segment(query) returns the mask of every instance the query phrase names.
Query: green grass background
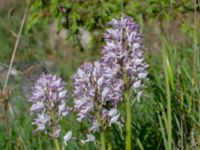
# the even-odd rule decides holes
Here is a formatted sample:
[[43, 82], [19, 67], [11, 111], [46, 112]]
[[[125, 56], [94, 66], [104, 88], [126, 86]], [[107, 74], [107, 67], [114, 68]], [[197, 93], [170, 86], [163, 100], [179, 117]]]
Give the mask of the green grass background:
[[[132, 107], [132, 143], [134, 149], [148, 149], [152, 150], [165, 149], [170, 150], [170, 145], [173, 149], [188, 150], [200, 150], [200, 73], [199, 49], [200, 29], [199, 31], [200, 19], [200, 13], [193, 2], [183, 1], [183, 4], [194, 9], [183, 11], [184, 7], [177, 8], [170, 5], [174, 6], [179, 1], [165, 1], [162, 8], [157, 10], [154, 3], [151, 4], [150, 1], [135, 1], [134, 13], [130, 11], [132, 5], [125, 7], [124, 11], [133, 16], [140, 25], [144, 40], [146, 61], [149, 65], [149, 81], [146, 83], [145, 92], [141, 102], [136, 102]], [[56, 50], [48, 45], [48, 31], [47, 27], [41, 28], [43, 20], [39, 20], [37, 26], [30, 32], [23, 32], [14, 63], [14, 67], [21, 73], [16, 77], [11, 77], [9, 81], [9, 88], [11, 88], [12, 92], [8, 99], [14, 113], [13, 117], [8, 109], [5, 113], [2, 106], [0, 109], [0, 114], [6, 118], [0, 118], [0, 149], [23, 149], [28, 150], [33, 149], [37, 150], [52, 149], [56, 149], [53, 140], [43, 133], [33, 134], [34, 127], [31, 125], [34, 118], [29, 112], [30, 104], [23, 92], [23, 80], [32, 84], [38, 75], [43, 72], [43, 69], [34, 69], [38, 64], [42, 66], [47, 60], [56, 64], [54, 71], [68, 82], [67, 88], [71, 97], [72, 87], [72, 82], [71, 77], [82, 63], [86, 61], [92, 61], [101, 57], [101, 48], [104, 41], [100, 38], [99, 42], [93, 42], [87, 50], [81, 51], [77, 46], [66, 40], [64, 46], [60, 46], [58, 42]], [[9, 31], [10, 27], [14, 32], [18, 32], [23, 13], [25, 7], [24, 2], [20, 1], [13, 5], [8, 5], [5, 9], [0, 11], [0, 63], [8, 65], [11, 58], [12, 50], [14, 46], [15, 39]], [[98, 149], [98, 144], [89, 143], [84, 146], [80, 144], [80, 140], [86, 137], [87, 123], [77, 123], [75, 114], [71, 114], [61, 120], [62, 134], [63, 136], [67, 131], [72, 130], [75, 138], [68, 145], [65, 149], [74, 150], [91, 150]], [[116, 126], [112, 126], [113, 149], [120, 150], [124, 150], [124, 131], [120, 131]], [[70, 98], [67, 103], [72, 106], [73, 102], [73, 98]], [[102, 35], [106, 28], [97, 31]], [[12, 21], [11, 23], [9, 17], [12, 11]], [[23, 69], [22, 65], [31, 63]], [[113, 9], [117, 12], [121, 13], [119, 9]], [[46, 70], [50, 70], [49, 66], [45, 66]], [[64, 140], [61, 137], [60, 144]], [[2, 84], [5, 79], [1, 79]], [[88, 6], [87, 10], [91, 13]], [[5, 67], [4, 73], [7, 68]]]

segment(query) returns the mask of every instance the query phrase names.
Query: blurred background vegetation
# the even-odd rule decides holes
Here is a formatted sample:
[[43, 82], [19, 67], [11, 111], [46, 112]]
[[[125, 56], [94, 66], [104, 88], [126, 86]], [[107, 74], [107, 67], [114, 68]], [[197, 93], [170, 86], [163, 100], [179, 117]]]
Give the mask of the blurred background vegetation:
[[[146, 59], [149, 65], [149, 79], [143, 99], [140, 103], [135, 103], [132, 108], [133, 118], [132, 126], [133, 132], [132, 140], [134, 149], [167, 149], [170, 121], [172, 125], [172, 143], [173, 149], [187, 150], [196, 150], [200, 149], [200, 65], [199, 53], [200, 47], [199, 41], [200, 37], [200, 5], [198, 0], [122, 0], [34, 0], [30, 1], [18, 0], [0, 0], [0, 87], [2, 88], [10, 61], [16, 38], [14, 33], [18, 32], [25, 9], [28, 5], [29, 11], [25, 27], [22, 34], [15, 58], [11, 76], [9, 83], [10, 95], [7, 100], [11, 105], [14, 112], [14, 116], [10, 114], [8, 110], [4, 108], [4, 101], [0, 95], [1, 104], [0, 111], [0, 149], [54, 149], [54, 146], [45, 134], [32, 135], [33, 128], [31, 124], [32, 118], [29, 114], [29, 108], [30, 104], [27, 101], [27, 97], [30, 87], [35, 79], [43, 72], [49, 72], [58, 74], [68, 82], [68, 90], [72, 90], [71, 77], [77, 69], [83, 62], [97, 60], [101, 55], [101, 49], [104, 42], [102, 36], [107, 27], [107, 22], [114, 18], [118, 18], [124, 14], [131, 16], [139, 25], [143, 34], [144, 48]], [[80, 145], [80, 139], [85, 137], [85, 129], [87, 124], [77, 124], [74, 114], [61, 121], [64, 129], [63, 134], [70, 129], [74, 132], [76, 139], [71, 142], [66, 149], [97, 149], [97, 146], [91, 143], [84, 146]], [[112, 129], [113, 145], [113, 149], [124, 149], [124, 144], [123, 133], [114, 126]], [[167, 112], [170, 110], [171, 113], [170, 118]], [[69, 105], [72, 105], [72, 100], [69, 100]], [[172, 102], [169, 109], [168, 102]]]

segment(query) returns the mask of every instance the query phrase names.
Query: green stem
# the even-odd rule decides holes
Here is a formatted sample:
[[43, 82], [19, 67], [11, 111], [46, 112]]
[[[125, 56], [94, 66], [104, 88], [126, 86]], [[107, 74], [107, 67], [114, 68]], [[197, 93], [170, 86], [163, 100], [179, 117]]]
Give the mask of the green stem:
[[112, 134], [111, 127], [108, 127], [108, 150], [112, 150]]
[[55, 144], [56, 148], [56, 150], [60, 150], [60, 148], [59, 144], [58, 139], [54, 139]]
[[128, 92], [126, 92], [124, 93], [125, 99], [126, 114], [126, 140], [125, 138], [126, 142], [126, 150], [131, 150], [131, 106], [129, 98], [129, 96]]
[[112, 145], [110, 141], [108, 144], [108, 150], [112, 150]]
[[166, 82], [167, 96], [167, 112], [168, 120], [167, 125], [168, 123], [167, 127], [168, 139], [168, 150], [171, 150], [172, 148], [172, 125], [171, 110], [171, 98], [170, 93], [169, 80], [167, 74], [166, 76]]
[[99, 112], [96, 112], [96, 116], [99, 124], [100, 126], [100, 140], [101, 146], [101, 150], [106, 150], [105, 136], [104, 130], [101, 122], [101, 118]]
[[171, 150], [172, 148], [172, 124], [171, 109], [171, 96], [170, 83], [170, 79], [171, 69], [167, 55], [167, 54], [164, 50], [163, 52], [163, 62], [164, 66], [165, 82], [166, 87], [167, 101], [167, 123], [166, 127], [167, 133], [167, 140], [168, 138], [167, 145], [167, 150]]
[[101, 146], [101, 150], [106, 150], [105, 137], [104, 131], [102, 129], [100, 132], [100, 138]]
[[[56, 123], [57, 117], [56, 119], [56, 114], [51, 107], [50, 111], [50, 115], [52, 120], [52, 126], [53, 124], [52, 130], [52, 132], [53, 134], [56, 129]], [[55, 138], [54, 141], [56, 149], [57, 150], [61, 150], [60, 147], [58, 140], [58, 139]]]

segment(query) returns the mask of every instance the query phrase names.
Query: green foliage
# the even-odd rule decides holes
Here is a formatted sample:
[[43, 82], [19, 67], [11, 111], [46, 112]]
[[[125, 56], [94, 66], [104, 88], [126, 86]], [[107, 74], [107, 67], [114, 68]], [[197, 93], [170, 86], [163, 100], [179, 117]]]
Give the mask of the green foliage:
[[[100, 56], [100, 49], [102, 45], [102, 35], [107, 23], [110, 19], [120, 17], [123, 13], [132, 16], [139, 23], [144, 34], [145, 47], [149, 50], [145, 52], [149, 67], [149, 80], [147, 83], [145, 94], [141, 102], [135, 102], [132, 106], [132, 145], [133, 149], [147, 149], [151, 150], [160, 149], [190, 149], [199, 149], [200, 121], [200, 108], [199, 103], [200, 95], [199, 46], [200, 33], [198, 29], [199, 25], [199, 10], [197, 9], [196, 23], [194, 23], [194, 11], [197, 6], [192, 1], [184, 0], [177, 1], [173, 0], [150, 0], [146, 1], [142, 0], [136, 0], [132, 1], [128, 0], [76, 0], [33, 0], [30, 5], [29, 16], [26, 27], [26, 31], [21, 38], [20, 45], [15, 60], [16, 66], [21, 72], [19, 79], [15, 79], [11, 78], [10, 85], [14, 91], [13, 95], [9, 98], [10, 103], [14, 110], [15, 118], [8, 112], [9, 123], [1, 118], [2, 110], [0, 107], [0, 149], [54, 149], [53, 140], [43, 133], [39, 134], [33, 134], [32, 118], [29, 113], [29, 105], [22, 89], [22, 83], [26, 76], [26, 70], [20, 70], [19, 64], [33, 61], [39, 64], [43, 65], [43, 61], [47, 60], [56, 62], [57, 68], [57, 74], [61, 75], [68, 83], [69, 94], [71, 95], [72, 88], [71, 77], [78, 67], [82, 62], [94, 60]], [[93, 37], [91, 41], [89, 50], [80, 52], [77, 47], [73, 48], [52, 49], [48, 47], [47, 36], [47, 26], [53, 21], [57, 22], [57, 30], [67, 29], [69, 32], [69, 39], [77, 46], [77, 38], [80, 27], [89, 30]], [[85, 150], [98, 149], [98, 146], [92, 143], [81, 145], [80, 140], [85, 138], [86, 133], [87, 123], [77, 123], [75, 114], [74, 114], [62, 120], [61, 125], [63, 129], [62, 134], [63, 136], [68, 130], [72, 130], [76, 139], [71, 141], [66, 149], [83, 149]], [[1, 35], [0, 38], [0, 61], [7, 64], [10, 60], [11, 54], [15, 39], [7, 29], [9, 9], [1, 13], [0, 30]], [[113, 149], [124, 150], [124, 140], [125, 130], [112, 125], [111, 133]], [[24, 6], [23, 5], [13, 13], [14, 21], [12, 27], [17, 33], [19, 26]], [[68, 103], [72, 105], [74, 100], [70, 99]], [[31, 83], [34, 80], [31, 75], [31, 80], [27, 81]], [[61, 143], [63, 139], [59, 139]], [[73, 44], [69, 41], [68, 44]]]

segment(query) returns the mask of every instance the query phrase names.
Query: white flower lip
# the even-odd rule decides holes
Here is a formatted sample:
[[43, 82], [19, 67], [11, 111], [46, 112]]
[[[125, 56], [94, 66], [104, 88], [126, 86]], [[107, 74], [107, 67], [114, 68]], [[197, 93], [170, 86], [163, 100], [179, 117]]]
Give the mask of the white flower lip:
[[69, 131], [65, 134], [64, 139], [64, 144], [67, 145], [67, 144], [72, 138], [72, 131]]

